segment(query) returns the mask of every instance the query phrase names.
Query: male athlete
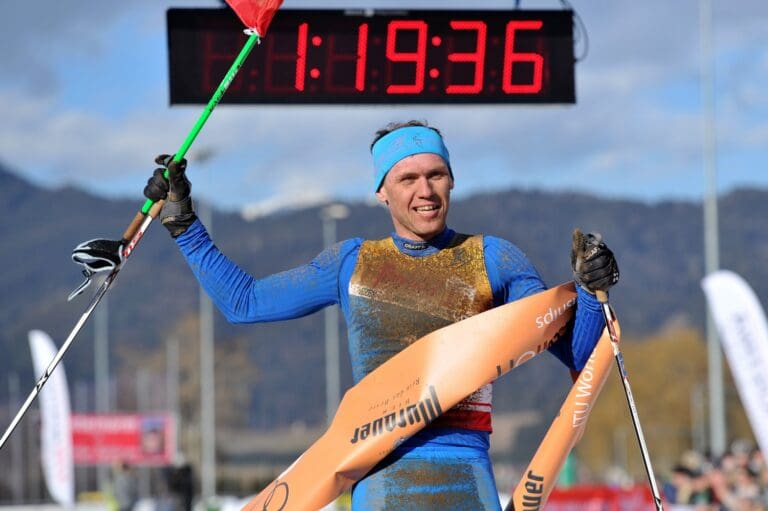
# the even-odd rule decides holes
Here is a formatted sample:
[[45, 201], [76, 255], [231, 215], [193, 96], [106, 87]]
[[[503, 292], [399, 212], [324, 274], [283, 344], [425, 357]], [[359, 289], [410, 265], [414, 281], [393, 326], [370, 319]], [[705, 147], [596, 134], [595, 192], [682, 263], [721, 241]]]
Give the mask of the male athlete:
[[[201, 284], [231, 323], [248, 323], [284, 320], [304, 316], [329, 305], [340, 304], [346, 322], [355, 383], [420, 337], [461, 319], [544, 290], [546, 286], [526, 256], [510, 242], [491, 236], [459, 234], [446, 225], [454, 179], [448, 151], [438, 130], [418, 121], [389, 125], [377, 133], [371, 147], [374, 170], [374, 189], [377, 199], [389, 210], [395, 231], [388, 238], [372, 241], [355, 238], [340, 242], [304, 266], [259, 279], [245, 273], [219, 251], [194, 213], [190, 196], [190, 184], [185, 175], [186, 162], [173, 163], [168, 155], [159, 156], [156, 161], [168, 169], [168, 181], [163, 178], [164, 167], [156, 170], [143, 192], [151, 201], [167, 200], [160, 216]], [[486, 385], [402, 444], [353, 487], [352, 504], [353, 510], [501, 510], [488, 452], [491, 427], [491, 385]], [[604, 326], [601, 308], [593, 293], [598, 290], [606, 291], [620, 278], [613, 254], [597, 237], [591, 237], [585, 253], [571, 255], [579, 267], [573, 270], [579, 293], [572, 332], [549, 350], [567, 366], [579, 371], [585, 364]]]

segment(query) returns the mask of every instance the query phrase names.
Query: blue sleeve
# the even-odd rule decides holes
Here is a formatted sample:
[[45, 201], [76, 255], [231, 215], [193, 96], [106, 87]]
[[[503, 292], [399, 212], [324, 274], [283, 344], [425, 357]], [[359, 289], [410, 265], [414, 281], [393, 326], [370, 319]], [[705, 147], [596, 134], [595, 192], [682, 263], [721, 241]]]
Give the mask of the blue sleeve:
[[[525, 254], [518, 247], [507, 241], [496, 237], [484, 236], [484, 254], [486, 269], [493, 293], [495, 305], [502, 305], [542, 291], [547, 288], [536, 270]], [[569, 368], [579, 370], [583, 368], [599, 338], [604, 326], [601, 305], [594, 296], [577, 285], [577, 301], [573, 328], [568, 330], [567, 334], [548, 350]]]
[[176, 239], [177, 244], [196, 277], [218, 308], [231, 323], [251, 323], [283, 320], [301, 317], [341, 301], [339, 277], [342, 263], [348, 254], [359, 249], [360, 240], [354, 239], [341, 242], [322, 252], [309, 263], [293, 269], [258, 279], [246, 273], [224, 255], [215, 245], [198, 219], [187, 231]]
[[586, 364], [605, 326], [605, 322], [601, 305], [594, 296], [576, 284], [577, 296], [576, 308], [573, 322], [573, 326], [563, 338], [548, 349], [568, 367], [580, 372]]
[[526, 255], [516, 246], [505, 240], [490, 236], [484, 236], [484, 260], [492, 291], [495, 307], [538, 293], [546, 289], [544, 282]]

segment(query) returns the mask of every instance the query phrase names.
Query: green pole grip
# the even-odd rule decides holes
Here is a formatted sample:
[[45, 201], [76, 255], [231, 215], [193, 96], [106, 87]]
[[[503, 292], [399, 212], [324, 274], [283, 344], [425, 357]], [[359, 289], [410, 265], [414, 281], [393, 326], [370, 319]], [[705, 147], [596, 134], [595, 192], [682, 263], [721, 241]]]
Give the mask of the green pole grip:
[[[242, 66], [245, 60], [253, 48], [260, 40], [259, 35], [254, 32], [249, 37], [235, 60], [201, 114], [174, 157], [174, 161], [178, 162], [182, 160], [195, 139], [214, 109], [218, 104], [237, 73]], [[141, 209], [142, 214], [146, 215], [154, 203], [151, 199], [147, 199]], [[164, 176], [168, 177], [167, 169]]]

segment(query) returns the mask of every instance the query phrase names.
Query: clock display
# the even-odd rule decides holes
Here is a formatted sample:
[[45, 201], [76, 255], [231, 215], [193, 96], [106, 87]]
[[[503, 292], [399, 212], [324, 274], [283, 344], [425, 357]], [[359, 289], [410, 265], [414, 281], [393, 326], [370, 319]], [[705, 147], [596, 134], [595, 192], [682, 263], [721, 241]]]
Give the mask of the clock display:
[[[409, 10], [405, 11], [327, 10], [281, 10], [275, 17], [267, 35], [250, 55], [224, 97], [224, 103], [298, 104], [497, 103], [575, 103], [573, 36], [573, 12], [568, 10]], [[173, 9], [167, 12], [170, 80], [170, 99], [172, 104], [206, 104], [246, 40], [241, 23], [229, 9]]]

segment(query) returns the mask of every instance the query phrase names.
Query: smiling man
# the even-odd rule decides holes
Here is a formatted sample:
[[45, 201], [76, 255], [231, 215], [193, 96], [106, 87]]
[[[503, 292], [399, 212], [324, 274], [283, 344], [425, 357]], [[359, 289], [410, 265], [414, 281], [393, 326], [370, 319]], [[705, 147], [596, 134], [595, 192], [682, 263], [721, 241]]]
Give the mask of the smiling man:
[[[438, 132], [419, 125], [407, 125], [398, 129], [380, 131], [371, 147], [376, 173], [377, 199], [388, 206], [396, 233], [402, 237], [420, 241], [427, 241], [441, 233], [445, 228], [453, 179], [448, 163], [448, 153]], [[426, 152], [408, 154], [420, 150]]]
[[[435, 330], [478, 313], [545, 290], [545, 285], [528, 258], [514, 244], [493, 236], [460, 234], [446, 226], [454, 180], [449, 154], [439, 131], [419, 121], [391, 124], [378, 132], [371, 147], [374, 163], [374, 192], [391, 216], [394, 232], [383, 240], [348, 239], [323, 252], [306, 265], [259, 279], [244, 273], [217, 249], [193, 211], [184, 162], [176, 164], [166, 155], [155, 160], [168, 168], [169, 180], [163, 178], [164, 167], [157, 169], [145, 188], [145, 195], [154, 202], [167, 198], [161, 217], [199, 281], [228, 320], [238, 324], [293, 319], [339, 303], [348, 327], [349, 349], [355, 383], [419, 338]], [[402, 444], [353, 487], [354, 510], [500, 510], [500, 505], [488, 452], [491, 427], [492, 385], [485, 385]], [[610, 287], [619, 280], [614, 254], [595, 236], [582, 254], [572, 254], [574, 277], [579, 286], [574, 324], [569, 334], [549, 350], [569, 367], [578, 370], [584, 366], [603, 328], [602, 310], [593, 293]]]

